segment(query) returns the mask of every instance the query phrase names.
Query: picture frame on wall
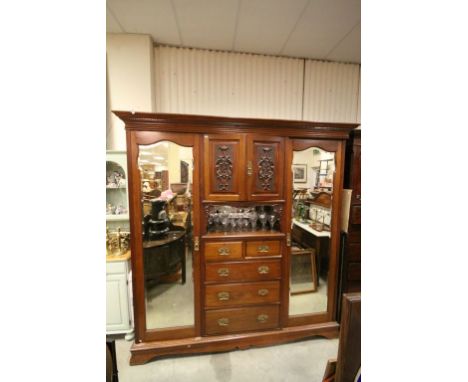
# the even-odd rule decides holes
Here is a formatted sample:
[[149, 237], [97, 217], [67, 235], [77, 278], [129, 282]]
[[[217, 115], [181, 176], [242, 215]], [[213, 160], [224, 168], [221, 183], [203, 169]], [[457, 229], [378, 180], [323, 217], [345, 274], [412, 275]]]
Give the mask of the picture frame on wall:
[[293, 164], [293, 181], [296, 183], [306, 183], [307, 181], [307, 165], [305, 164]]

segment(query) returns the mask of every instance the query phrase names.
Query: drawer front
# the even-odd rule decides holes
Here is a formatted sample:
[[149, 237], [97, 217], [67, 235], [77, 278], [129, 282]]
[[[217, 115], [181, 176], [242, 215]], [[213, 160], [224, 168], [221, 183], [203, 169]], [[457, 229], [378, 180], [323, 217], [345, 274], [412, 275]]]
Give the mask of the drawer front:
[[205, 313], [205, 334], [223, 334], [255, 330], [260, 330], [277, 328], [279, 325], [279, 306], [275, 305], [266, 305], [266, 306], [243, 308], [223, 309], [207, 311]]
[[359, 244], [355, 243], [357, 244], [348, 244], [347, 247], [347, 260], [350, 261], [356, 261], [360, 262], [361, 260], [361, 246], [360, 242]]
[[361, 206], [353, 206], [351, 207], [350, 216], [350, 223], [353, 224], [361, 224]]
[[263, 241], [248, 241], [246, 244], [246, 257], [272, 256], [277, 256], [281, 255], [281, 241], [265, 240]]
[[242, 257], [242, 241], [234, 241], [232, 242], [206, 242], [204, 248], [204, 252], [206, 261], [221, 261], [241, 259]]
[[361, 264], [359, 263], [350, 263], [348, 264], [348, 268], [347, 277], [348, 281], [360, 281], [361, 279]]
[[257, 281], [279, 279], [281, 276], [280, 262], [276, 260], [268, 260], [263, 261], [254, 261], [234, 263], [226, 263], [206, 264], [205, 281], [210, 282], [225, 282], [248, 281]]
[[360, 230], [358, 231], [353, 231], [348, 233], [347, 243], [360, 243], [361, 241], [361, 234]]
[[205, 291], [205, 307], [215, 307], [232, 306], [246, 304], [262, 304], [279, 302], [280, 298], [280, 281], [273, 281], [271, 282], [261, 282], [245, 284], [219, 284], [206, 286]]

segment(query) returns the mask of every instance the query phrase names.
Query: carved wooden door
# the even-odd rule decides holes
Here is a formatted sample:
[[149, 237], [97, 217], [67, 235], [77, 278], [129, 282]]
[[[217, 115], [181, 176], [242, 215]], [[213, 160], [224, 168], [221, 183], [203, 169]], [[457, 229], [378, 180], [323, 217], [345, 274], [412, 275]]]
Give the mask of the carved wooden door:
[[241, 134], [221, 134], [217, 135], [204, 135], [204, 178], [205, 200], [213, 200], [234, 201], [245, 200], [245, 135]]
[[282, 199], [284, 186], [284, 174], [283, 170], [285, 150], [284, 149], [284, 139], [281, 137], [273, 137], [251, 134], [247, 134], [247, 194], [249, 200], [263, 200]]

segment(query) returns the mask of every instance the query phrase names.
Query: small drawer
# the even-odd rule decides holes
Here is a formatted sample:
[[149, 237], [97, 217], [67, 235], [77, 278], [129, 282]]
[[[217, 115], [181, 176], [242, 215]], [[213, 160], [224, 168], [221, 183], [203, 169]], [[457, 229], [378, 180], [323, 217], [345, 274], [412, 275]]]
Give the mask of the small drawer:
[[348, 263], [348, 267], [347, 278], [348, 281], [360, 281], [361, 279], [361, 264], [360, 262], [358, 263]]
[[215, 307], [232, 306], [246, 304], [262, 304], [279, 302], [280, 298], [280, 281], [273, 281], [271, 282], [262, 282], [243, 284], [225, 284], [207, 285], [205, 289], [205, 307]]
[[356, 243], [354, 244], [348, 244], [347, 247], [347, 260], [350, 261], [361, 261], [361, 244]]
[[110, 262], [106, 262], [106, 274], [125, 274], [127, 271], [127, 261], [114, 261]]
[[277, 256], [281, 255], [281, 241], [265, 240], [263, 241], [248, 241], [246, 244], [246, 257], [272, 256]]
[[361, 206], [353, 206], [351, 207], [350, 216], [350, 223], [353, 224], [361, 224]]
[[213, 310], [205, 312], [205, 334], [211, 335], [218, 334], [224, 334], [256, 330], [279, 328], [279, 305], [266, 305], [266, 306], [239, 308]]
[[241, 259], [242, 257], [242, 241], [233, 241], [231, 242], [206, 242], [204, 248], [204, 252], [206, 261], [221, 261]]
[[206, 264], [205, 273], [205, 280], [208, 282], [230, 282], [257, 281], [277, 279], [281, 278], [281, 273], [280, 262], [276, 260], [267, 260], [263, 261], [250, 261], [246, 262]]

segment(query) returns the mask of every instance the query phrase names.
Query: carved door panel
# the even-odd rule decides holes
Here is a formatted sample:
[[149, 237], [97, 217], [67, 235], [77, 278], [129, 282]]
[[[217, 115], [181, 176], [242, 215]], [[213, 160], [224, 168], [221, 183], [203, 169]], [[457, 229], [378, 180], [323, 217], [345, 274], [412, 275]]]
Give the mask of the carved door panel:
[[232, 201], [245, 200], [245, 136], [242, 134], [221, 134], [217, 135], [204, 135], [204, 178], [205, 200], [215, 200]]
[[272, 137], [250, 134], [247, 137], [247, 192], [249, 200], [262, 200], [283, 199], [284, 177], [283, 165], [284, 163], [284, 139], [281, 137]]

